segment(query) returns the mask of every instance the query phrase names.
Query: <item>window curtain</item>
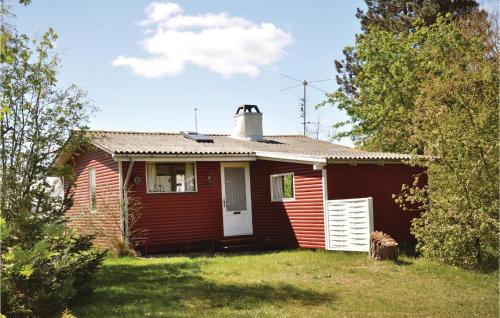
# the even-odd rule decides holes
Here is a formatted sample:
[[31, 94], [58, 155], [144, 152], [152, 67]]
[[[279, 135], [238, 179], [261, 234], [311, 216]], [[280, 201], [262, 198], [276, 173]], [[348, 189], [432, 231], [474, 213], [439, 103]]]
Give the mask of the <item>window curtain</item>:
[[186, 163], [185, 170], [185, 191], [195, 191], [195, 180], [194, 163]]
[[155, 187], [156, 183], [156, 163], [146, 163], [147, 183], [148, 191], [150, 192], [154, 192], [156, 191]]
[[172, 176], [157, 176], [156, 179], [157, 181], [155, 186], [156, 188], [156, 192], [172, 192]]
[[283, 197], [283, 177], [281, 176], [276, 176], [272, 178], [273, 182], [272, 181], [273, 190], [272, 188], [273, 194], [273, 199], [276, 200], [281, 200]]

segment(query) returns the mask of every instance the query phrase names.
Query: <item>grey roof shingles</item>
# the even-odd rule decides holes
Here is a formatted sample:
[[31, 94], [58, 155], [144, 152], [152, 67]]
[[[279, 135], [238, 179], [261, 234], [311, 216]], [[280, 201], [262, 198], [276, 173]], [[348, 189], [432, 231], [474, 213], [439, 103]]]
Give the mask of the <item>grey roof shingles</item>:
[[89, 133], [95, 145], [111, 153], [119, 155], [133, 154], [156, 155], [191, 154], [238, 154], [251, 155], [259, 152], [287, 154], [300, 156], [315, 157], [337, 160], [409, 160], [411, 155], [379, 152], [369, 152], [344, 146], [299, 135], [287, 135], [265, 136], [263, 142], [247, 141], [233, 138], [228, 135], [216, 134], [205, 134], [213, 139], [213, 143], [202, 143], [189, 139], [178, 133], [146, 132], [116, 131], [90, 131]]

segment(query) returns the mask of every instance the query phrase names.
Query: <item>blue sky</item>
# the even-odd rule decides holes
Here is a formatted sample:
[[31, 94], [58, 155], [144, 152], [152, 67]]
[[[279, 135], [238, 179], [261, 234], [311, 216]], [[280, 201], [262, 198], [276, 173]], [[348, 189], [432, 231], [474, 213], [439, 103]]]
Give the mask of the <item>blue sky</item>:
[[[151, 5], [152, 1], [35, 1], [28, 7], [14, 5], [13, 10], [17, 17], [14, 22], [19, 31], [34, 36], [52, 26], [59, 35], [57, 48], [62, 60], [60, 76], [62, 86], [74, 83], [88, 91], [89, 96], [100, 110], [92, 119], [90, 128], [112, 130], [177, 131], [194, 129], [194, 107], [198, 107], [198, 127], [200, 132], [229, 133], [232, 128], [232, 115], [239, 104], [258, 104], [264, 114], [264, 134], [292, 134], [301, 133], [298, 105], [302, 92], [301, 87], [285, 91], [279, 90], [297, 83], [279, 75], [283, 73], [301, 79], [333, 79], [316, 85], [330, 92], [336, 89], [334, 60], [341, 57], [343, 47], [353, 43], [355, 33], [359, 32], [359, 22], [354, 16], [357, 7], [364, 7], [363, 1], [179, 1]], [[331, 106], [319, 110], [324, 139], [332, 124], [346, 117]], [[312, 106], [324, 100], [323, 92], [308, 89], [308, 118], [316, 121], [318, 113]]]

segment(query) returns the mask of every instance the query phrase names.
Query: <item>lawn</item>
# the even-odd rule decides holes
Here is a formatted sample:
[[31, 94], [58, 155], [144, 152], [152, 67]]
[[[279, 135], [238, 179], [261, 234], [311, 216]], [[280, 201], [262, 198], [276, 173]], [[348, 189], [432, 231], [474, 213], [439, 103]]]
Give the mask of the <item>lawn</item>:
[[402, 257], [400, 263], [370, 261], [366, 254], [317, 251], [284, 251], [264, 254], [204, 257], [180, 257], [141, 259], [128, 258], [120, 259], [108, 259], [97, 276], [94, 294], [73, 305], [72, 312], [78, 317], [308, 317], [346, 316], [353, 317], [499, 317], [498, 291], [498, 273], [479, 273], [442, 265], [421, 259]]

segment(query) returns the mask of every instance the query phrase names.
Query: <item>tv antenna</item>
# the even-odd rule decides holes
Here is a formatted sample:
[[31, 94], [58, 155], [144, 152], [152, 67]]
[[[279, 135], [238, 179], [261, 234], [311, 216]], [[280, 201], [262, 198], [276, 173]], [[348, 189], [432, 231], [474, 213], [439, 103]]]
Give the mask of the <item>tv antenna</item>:
[[310, 84], [313, 83], [327, 81], [331, 80], [329, 79], [324, 79], [309, 81], [305, 79], [304, 80], [300, 80], [284, 74], [280, 74], [281, 76], [286, 77], [290, 79], [300, 83], [296, 85], [289, 87], [281, 89], [281, 91], [282, 91], [294, 88], [301, 86], [303, 86], [303, 94], [301, 111], [302, 113], [303, 123], [302, 121], [303, 127], [303, 132], [304, 136], [306, 136], [307, 128], [306, 128], [308, 121], [307, 123], [306, 116], [306, 100], [307, 88], [308, 86], [313, 88], [324, 93], [328, 93], [329, 92]]
[[321, 125], [320, 119], [319, 112], [317, 114], [318, 116], [317, 121], [311, 122], [307, 122], [307, 124], [313, 125], [315, 128], [314, 133], [316, 137], [317, 140], [319, 140], [319, 135], [321, 127], [320, 125]]

